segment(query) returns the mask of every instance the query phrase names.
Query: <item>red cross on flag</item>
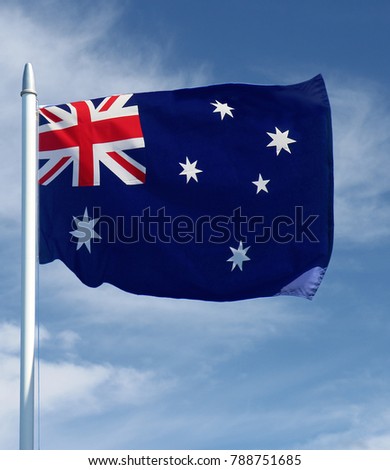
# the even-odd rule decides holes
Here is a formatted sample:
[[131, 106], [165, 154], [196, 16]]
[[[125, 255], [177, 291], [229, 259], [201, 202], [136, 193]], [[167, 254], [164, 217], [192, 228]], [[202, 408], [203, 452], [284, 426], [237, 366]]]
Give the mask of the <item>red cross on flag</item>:
[[73, 167], [72, 186], [100, 186], [100, 164], [104, 165], [127, 185], [145, 183], [146, 168], [128, 155], [125, 151], [145, 147], [143, 135], [139, 118], [138, 106], [127, 106], [132, 94], [108, 96], [100, 101], [81, 101], [58, 106], [50, 106], [39, 109], [40, 117], [44, 120], [44, 124], [40, 126], [39, 145], [39, 159], [45, 161], [44, 165], [39, 169], [39, 184], [48, 185], [72, 163]]

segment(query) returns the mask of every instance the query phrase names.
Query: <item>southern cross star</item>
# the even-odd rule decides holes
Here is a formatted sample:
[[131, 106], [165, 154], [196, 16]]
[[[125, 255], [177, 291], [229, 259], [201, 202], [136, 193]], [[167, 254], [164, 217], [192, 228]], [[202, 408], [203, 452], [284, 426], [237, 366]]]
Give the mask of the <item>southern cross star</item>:
[[235, 110], [226, 103], [221, 103], [217, 100], [216, 99], [215, 103], [209, 103], [215, 107], [215, 108], [213, 112], [215, 113], [219, 112], [222, 120], [224, 119], [225, 115], [228, 115], [233, 118], [232, 110]]
[[186, 157], [186, 163], [178, 163], [182, 166], [183, 170], [180, 174], [181, 175], [185, 175], [186, 177], [186, 183], [187, 183], [191, 180], [189, 179], [194, 179], [198, 183], [197, 174], [203, 171], [201, 170], [196, 168], [197, 162], [198, 161], [196, 161], [192, 163], [189, 161], [188, 157]]
[[85, 208], [84, 214], [82, 218], [73, 217], [74, 222], [76, 226], [76, 230], [69, 232], [73, 237], [77, 238], [77, 249], [78, 251], [84, 244], [86, 247], [90, 254], [91, 252], [91, 239], [101, 239], [100, 235], [95, 232], [94, 227], [97, 222], [99, 218], [94, 219], [90, 219], [87, 208]]
[[270, 181], [271, 180], [264, 180], [261, 175], [260, 173], [257, 181], [253, 181], [252, 183], [256, 186], [257, 186], [257, 190], [256, 194], [263, 190], [268, 193], [268, 190], [266, 186]]
[[272, 141], [266, 146], [269, 147], [275, 146], [276, 148], [276, 154], [279, 155], [279, 154], [282, 149], [287, 151], [287, 152], [291, 154], [291, 152], [289, 148], [289, 144], [295, 143], [296, 141], [288, 137], [289, 131], [289, 130], [282, 132], [276, 127], [275, 126], [276, 133], [267, 132], [268, 136], [271, 137]]
[[232, 262], [232, 271], [234, 270], [237, 265], [242, 272], [243, 269], [243, 262], [250, 260], [250, 259], [246, 254], [250, 247], [244, 248], [243, 247], [242, 241], [240, 241], [238, 249], [233, 248], [229, 247], [233, 254], [233, 256], [226, 261], [231, 262]]

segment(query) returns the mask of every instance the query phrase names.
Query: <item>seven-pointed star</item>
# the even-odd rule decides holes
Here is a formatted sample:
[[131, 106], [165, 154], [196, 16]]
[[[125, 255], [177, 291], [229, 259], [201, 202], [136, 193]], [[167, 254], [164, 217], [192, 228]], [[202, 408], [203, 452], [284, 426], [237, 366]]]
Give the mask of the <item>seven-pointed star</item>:
[[242, 241], [240, 241], [238, 249], [233, 248], [229, 247], [233, 254], [233, 256], [226, 261], [231, 262], [232, 262], [232, 271], [234, 270], [237, 265], [242, 272], [243, 269], [243, 262], [246, 261], [250, 260], [250, 259], [246, 254], [250, 247], [244, 248], [243, 247]]
[[289, 131], [289, 130], [282, 132], [276, 127], [275, 126], [276, 133], [273, 133], [267, 132], [268, 136], [271, 137], [272, 141], [266, 146], [269, 147], [275, 146], [276, 148], [276, 154], [279, 155], [280, 151], [283, 149], [287, 151], [287, 152], [291, 154], [291, 152], [289, 148], [289, 144], [295, 143], [296, 141], [288, 137]]
[[231, 107], [226, 103], [221, 103], [217, 100], [216, 99], [215, 103], [209, 103], [212, 105], [216, 108], [213, 112], [215, 113], [218, 112], [220, 113], [221, 119], [222, 120], [224, 119], [225, 115], [228, 115], [233, 118], [233, 115], [231, 111], [235, 109]]
[[181, 175], [185, 175], [187, 179], [185, 183], [188, 183], [192, 177], [196, 182], [198, 182], [197, 176], [197, 172], [198, 173], [202, 172], [202, 170], [196, 168], [197, 162], [198, 161], [196, 161], [192, 163], [189, 161], [188, 157], [186, 157], [186, 163], [178, 163], [182, 166], [183, 170], [180, 174]]
[[[282, 132], [275, 126], [275, 133], [267, 132], [268, 136], [273, 140], [266, 147], [276, 147], [277, 156], [283, 149], [291, 154], [289, 145], [297, 141], [288, 137], [289, 130]], [[74, 218], [78, 228], [89, 228], [91, 234], [86, 241], [82, 241], [78, 234], [81, 233], [85, 237], [86, 233], [77, 230], [70, 233], [79, 238], [77, 249], [85, 244], [90, 252], [90, 238], [101, 237], [92, 229], [96, 222], [88, 219], [87, 208], [82, 220]], [[246, 254], [250, 247], [244, 248], [240, 240], [238, 248], [229, 247], [233, 255], [226, 262], [232, 262], [232, 271], [238, 266], [241, 271], [243, 270], [243, 262], [251, 260]], [[191, 163], [188, 157], [186, 157], [186, 163], [179, 163], [183, 169], [180, 175], [186, 176], [186, 184], [192, 179], [198, 182], [197, 174], [203, 171], [196, 168], [197, 160]], [[220, 113], [222, 121], [227, 114], [233, 118], [232, 110], [235, 110], [226, 103], [220, 103], [217, 99], [214, 103], [209, 103], [215, 107], [213, 113]], [[268, 192], [267, 185], [271, 180], [264, 180], [261, 174], [259, 173], [258, 181], [251, 181], [257, 188], [256, 194], [262, 191]]]
[[253, 181], [252, 183], [257, 186], [257, 190], [256, 194], [263, 190], [268, 193], [268, 190], [266, 186], [270, 181], [271, 180], [264, 180], [261, 175], [260, 173], [257, 181]]
[[76, 230], [69, 232], [72, 236], [78, 239], [77, 244], [77, 251], [84, 245], [85, 245], [90, 254], [91, 252], [91, 248], [90, 239], [101, 239], [100, 235], [96, 233], [93, 229], [99, 218], [95, 219], [90, 219], [88, 215], [88, 211], [86, 207], [83, 217], [80, 219], [76, 217], [73, 217], [74, 222], [76, 225]]

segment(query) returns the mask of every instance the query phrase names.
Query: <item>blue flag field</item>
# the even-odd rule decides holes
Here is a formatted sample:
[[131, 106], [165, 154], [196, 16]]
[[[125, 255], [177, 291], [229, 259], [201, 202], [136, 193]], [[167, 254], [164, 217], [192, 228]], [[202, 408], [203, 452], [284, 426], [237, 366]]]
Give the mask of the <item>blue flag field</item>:
[[333, 238], [333, 171], [331, 113], [324, 81], [320, 75], [306, 82], [289, 86], [265, 86], [241, 84], [227, 84], [179, 90], [118, 95], [54, 106], [39, 107], [40, 263], [49, 263], [58, 258], [86, 285], [96, 287], [106, 282], [131, 293], [165, 297], [226, 301], [280, 295], [293, 295], [311, 299], [317, 291], [330, 260]]

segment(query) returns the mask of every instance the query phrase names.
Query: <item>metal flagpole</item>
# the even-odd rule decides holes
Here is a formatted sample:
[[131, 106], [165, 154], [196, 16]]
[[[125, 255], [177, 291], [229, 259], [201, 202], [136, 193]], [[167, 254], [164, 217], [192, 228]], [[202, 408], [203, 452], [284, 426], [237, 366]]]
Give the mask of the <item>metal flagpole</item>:
[[35, 80], [32, 65], [28, 63], [24, 66], [23, 85], [21, 93], [22, 99], [22, 287], [21, 342], [20, 371], [20, 450], [34, 450], [34, 371], [35, 349], [35, 324], [37, 273], [37, 215], [38, 211], [37, 204], [37, 94], [35, 90]]

